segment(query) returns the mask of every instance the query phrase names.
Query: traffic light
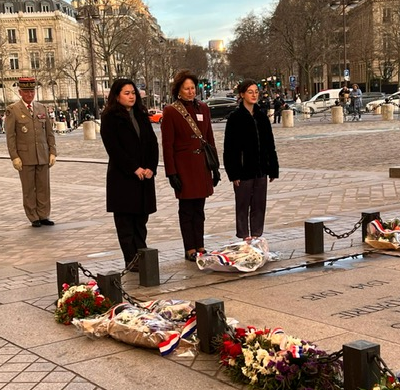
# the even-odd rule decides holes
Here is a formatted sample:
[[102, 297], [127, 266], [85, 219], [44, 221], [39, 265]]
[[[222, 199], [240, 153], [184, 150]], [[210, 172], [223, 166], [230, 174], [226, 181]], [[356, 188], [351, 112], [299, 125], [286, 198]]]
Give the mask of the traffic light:
[[276, 82], [276, 87], [279, 88], [280, 88], [281, 84], [281, 80], [277, 79]]
[[203, 83], [201, 83], [203, 82], [199, 83], [199, 88], [203, 88]]

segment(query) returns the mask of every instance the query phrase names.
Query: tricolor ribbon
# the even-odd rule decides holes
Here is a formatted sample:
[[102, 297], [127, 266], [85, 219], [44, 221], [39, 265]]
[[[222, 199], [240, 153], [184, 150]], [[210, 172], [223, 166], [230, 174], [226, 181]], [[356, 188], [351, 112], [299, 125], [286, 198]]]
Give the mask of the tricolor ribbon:
[[296, 345], [292, 345], [289, 350], [294, 358], [300, 358], [303, 354], [303, 347], [301, 346]]
[[171, 353], [172, 353], [174, 349], [178, 346], [181, 338], [187, 339], [195, 330], [197, 322], [196, 321], [196, 316], [192, 316], [186, 323], [180, 335], [177, 331], [177, 333], [172, 335], [166, 340], [158, 344], [161, 356], [166, 356]]

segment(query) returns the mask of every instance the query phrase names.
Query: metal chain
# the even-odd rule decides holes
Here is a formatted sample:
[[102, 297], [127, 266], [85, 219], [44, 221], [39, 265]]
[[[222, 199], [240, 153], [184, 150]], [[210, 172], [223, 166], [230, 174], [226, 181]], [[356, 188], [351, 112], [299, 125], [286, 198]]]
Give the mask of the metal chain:
[[363, 216], [362, 216], [359, 221], [355, 224], [351, 231], [344, 233], [339, 235], [334, 232], [329, 228], [324, 225], [323, 226], [324, 232], [338, 239], [347, 238], [352, 234], [358, 229], [360, 228], [365, 217]]
[[97, 276], [96, 276], [89, 271], [89, 270], [84, 268], [81, 263], [78, 263], [78, 267], [83, 273], [86, 277], [94, 279], [96, 282], [97, 280]]
[[336, 361], [337, 361], [343, 357], [343, 349], [340, 350], [332, 353], [326, 356], [319, 357], [317, 360], [322, 363], [332, 363]]
[[232, 339], [236, 339], [235, 334], [234, 328], [227, 323], [227, 319], [225, 313], [219, 308], [217, 308], [216, 311], [217, 316], [220, 321], [223, 322], [223, 323], [225, 327], [225, 331]]
[[140, 253], [137, 253], [133, 259], [130, 263], [126, 265], [126, 267], [121, 273], [121, 277], [122, 277], [133, 269], [133, 268], [138, 266], [139, 260], [139, 259], [141, 255]]
[[385, 375], [390, 376], [394, 378], [396, 378], [395, 374], [390, 370], [384, 361], [379, 355], [375, 355], [373, 358], [374, 361], [379, 368], [382, 374]]

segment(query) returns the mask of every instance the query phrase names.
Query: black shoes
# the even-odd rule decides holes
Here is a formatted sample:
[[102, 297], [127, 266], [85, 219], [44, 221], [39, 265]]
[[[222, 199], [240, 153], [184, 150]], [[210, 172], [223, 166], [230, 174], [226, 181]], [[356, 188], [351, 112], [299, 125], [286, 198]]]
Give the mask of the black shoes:
[[192, 262], [196, 262], [197, 253], [195, 252], [191, 253], [187, 252], [185, 252], [185, 260]]
[[39, 222], [42, 224], [40, 225], [53, 226], [56, 224], [54, 222], [48, 219], [41, 219]]
[[54, 222], [48, 219], [42, 219], [40, 220], [36, 220], [32, 222], [32, 227], [41, 227], [42, 225], [49, 226], [54, 226], [55, 224]]

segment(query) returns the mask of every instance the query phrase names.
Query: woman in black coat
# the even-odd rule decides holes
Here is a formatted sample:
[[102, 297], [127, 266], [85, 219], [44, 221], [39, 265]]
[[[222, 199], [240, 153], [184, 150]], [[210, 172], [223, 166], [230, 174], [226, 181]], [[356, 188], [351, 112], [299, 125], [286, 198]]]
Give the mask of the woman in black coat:
[[[114, 212], [114, 219], [119, 241], [124, 257], [126, 266], [132, 262], [140, 248], [146, 248], [147, 229], [146, 225], [150, 214], [156, 212], [155, 178], [159, 155], [157, 138], [153, 130], [149, 119], [147, 110], [143, 105], [139, 92], [133, 81], [126, 79], [118, 79], [112, 85], [105, 110], [102, 114], [100, 131], [109, 159], [107, 174], [107, 212]], [[137, 261], [129, 267], [133, 271], [138, 271]]]
[[265, 112], [261, 111], [257, 103], [259, 92], [256, 81], [247, 78], [238, 87], [241, 100], [238, 108], [229, 116], [226, 124], [223, 155], [225, 168], [229, 179], [233, 184], [235, 194], [236, 212], [236, 234], [238, 238], [248, 239], [259, 237], [263, 234], [266, 208], [267, 188], [268, 176], [270, 182], [279, 177], [279, 166], [272, 129], [269, 119]]

